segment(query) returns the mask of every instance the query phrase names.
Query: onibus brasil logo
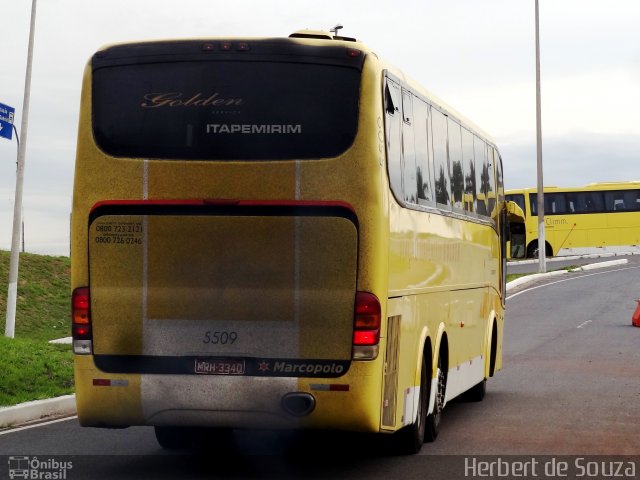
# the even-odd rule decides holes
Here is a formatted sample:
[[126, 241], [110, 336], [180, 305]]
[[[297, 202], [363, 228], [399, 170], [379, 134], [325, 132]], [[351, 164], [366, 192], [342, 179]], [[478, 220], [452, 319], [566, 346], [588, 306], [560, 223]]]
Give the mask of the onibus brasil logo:
[[9, 476], [12, 480], [16, 478], [39, 480], [67, 480], [67, 470], [72, 469], [72, 462], [68, 461], [60, 461], [55, 459], [49, 458], [42, 460], [37, 457], [21, 456], [10, 456], [8, 460]]

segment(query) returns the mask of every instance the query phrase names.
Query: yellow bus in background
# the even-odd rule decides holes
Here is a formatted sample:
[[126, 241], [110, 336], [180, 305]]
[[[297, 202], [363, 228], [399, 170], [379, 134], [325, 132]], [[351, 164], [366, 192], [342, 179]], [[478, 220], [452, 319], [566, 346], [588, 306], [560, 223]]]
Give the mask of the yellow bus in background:
[[[600, 252], [623, 252], [640, 251], [640, 181], [626, 182], [592, 183], [582, 187], [569, 188], [549, 187], [544, 188], [546, 256], [581, 254]], [[507, 190], [506, 195], [507, 199], [518, 204], [526, 215], [526, 248], [512, 248], [510, 253], [512, 257], [536, 257], [538, 253], [538, 241], [537, 188], [515, 190]]]
[[227, 438], [232, 428], [327, 429], [392, 434], [403, 452], [414, 453], [437, 436], [441, 413], [447, 402], [462, 394], [477, 401], [484, 397], [486, 379], [502, 368], [507, 222], [524, 220], [505, 207], [501, 158], [492, 139], [356, 40], [313, 31], [300, 31], [287, 38], [184, 40], [122, 44], [103, 48], [94, 55], [84, 72], [74, 187], [72, 229], [73, 340], [78, 417], [83, 426], [103, 427], [154, 426], [159, 443], [165, 448], [178, 448], [194, 438]]

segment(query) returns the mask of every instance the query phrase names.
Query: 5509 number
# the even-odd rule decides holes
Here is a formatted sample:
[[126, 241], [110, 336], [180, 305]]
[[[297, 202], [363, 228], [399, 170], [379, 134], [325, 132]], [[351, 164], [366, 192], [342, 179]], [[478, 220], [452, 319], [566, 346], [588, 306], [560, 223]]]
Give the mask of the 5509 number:
[[203, 344], [223, 345], [232, 344], [239, 338], [237, 332], [233, 331], [206, 331], [204, 335]]

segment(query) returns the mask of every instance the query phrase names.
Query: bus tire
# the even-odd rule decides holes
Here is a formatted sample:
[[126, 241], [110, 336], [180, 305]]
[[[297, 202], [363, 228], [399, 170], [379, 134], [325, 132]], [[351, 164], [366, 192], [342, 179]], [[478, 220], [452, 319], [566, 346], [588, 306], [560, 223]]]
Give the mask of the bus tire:
[[154, 428], [157, 441], [162, 448], [166, 450], [175, 450], [184, 449], [189, 446], [189, 437], [187, 431], [187, 429], [178, 427], [156, 426]]
[[425, 440], [429, 397], [429, 377], [427, 373], [427, 364], [423, 354], [421, 369], [420, 387], [417, 414], [416, 419], [414, 423], [402, 429], [396, 434], [399, 453], [409, 455], [418, 453], [421, 449]]
[[[527, 252], [527, 258], [536, 258], [539, 256], [538, 247], [538, 243], [539, 242], [535, 241], [528, 245]], [[553, 256], [553, 252], [551, 246], [545, 241], [545, 257], [549, 257]]]
[[157, 441], [163, 449], [170, 450], [210, 450], [218, 452], [227, 452], [232, 448], [233, 440], [233, 430], [225, 428], [189, 427], [155, 426], [155, 433]]
[[427, 442], [433, 442], [438, 436], [442, 411], [444, 404], [446, 385], [446, 374], [443, 363], [441, 353], [439, 353], [438, 358], [436, 387], [433, 412], [427, 416], [424, 441]]
[[465, 392], [462, 396], [462, 401], [473, 402], [480, 402], [484, 399], [486, 392], [486, 384], [487, 382], [485, 378], [482, 381], [471, 388]]

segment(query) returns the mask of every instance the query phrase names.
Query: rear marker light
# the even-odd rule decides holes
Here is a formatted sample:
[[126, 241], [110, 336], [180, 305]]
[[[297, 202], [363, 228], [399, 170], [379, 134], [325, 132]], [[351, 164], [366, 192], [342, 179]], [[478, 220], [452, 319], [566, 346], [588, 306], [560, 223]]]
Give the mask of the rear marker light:
[[354, 49], [348, 49], [347, 51], [347, 55], [352, 58], [355, 58], [360, 56], [362, 52], [360, 50]]
[[73, 353], [80, 355], [90, 355], [92, 352], [92, 342], [89, 340], [73, 340]]
[[220, 49], [223, 51], [231, 51], [232, 47], [232, 44], [229, 42], [224, 42], [220, 45]]
[[247, 43], [241, 42], [243, 43], [238, 43], [236, 46], [236, 50], [241, 51], [249, 51], [250, 49], [249, 44]]
[[376, 359], [378, 352], [378, 346], [380, 339], [381, 317], [381, 308], [379, 300], [375, 295], [365, 292], [356, 292], [353, 341], [353, 359], [369, 360]]
[[210, 43], [206, 43], [202, 45], [202, 51], [214, 51], [215, 49], [215, 48], [214, 44]]
[[84, 355], [92, 353], [92, 339], [90, 313], [90, 296], [88, 287], [82, 287], [74, 290], [72, 294], [72, 326], [73, 348], [74, 353]]
[[125, 387], [129, 385], [129, 381], [122, 379], [93, 379], [93, 386], [97, 386], [118, 387]]

